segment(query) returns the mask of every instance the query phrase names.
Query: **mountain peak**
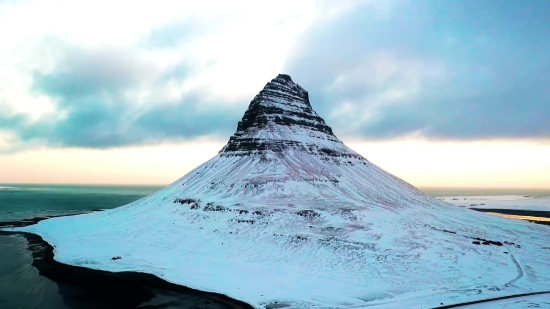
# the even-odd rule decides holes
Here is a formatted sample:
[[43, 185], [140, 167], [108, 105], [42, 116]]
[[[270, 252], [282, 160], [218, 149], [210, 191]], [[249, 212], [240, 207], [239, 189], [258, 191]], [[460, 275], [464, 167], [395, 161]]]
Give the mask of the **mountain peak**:
[[276, 78], [280, 78], [286, 80], [288, 82], [293, 82], [290, 76], [290, 75], [280, 73]]
[[[278, 76], [271, 80], [263, 89], [258, 95], [263, 97], [270, 96], [278, 97], [282, 99], [287, 99], [286, 102], [280, 102], [286, 105], [293, 105], [298, 108], [311, 109], [308, 92], [301, 87], [301, 86], [294, 82], [290, 76], [286, 74], [278, 74]], [[268, 102], [269, 100], [263, 101]], [[254, 102], [254, 100], [250, 103]]]
[[266, 84], [264, 88], [257, 94], [251, 102], [241, 121], [238, 122], [237, 130], [228, 143], [220, 152], [227, 156], [238, 155], [247, 155], [260, 152], [281, 152], [287, 149], [298, 149], [306, 152], [312, 149], [327, 148], [319, 144], [331, 143], [342, 144], [336, 137], [331, 129], [325, 122], [313, 109], [310, 103], [308, 92], [292, 80], [290, 76], [285, 74], [280, 74]]

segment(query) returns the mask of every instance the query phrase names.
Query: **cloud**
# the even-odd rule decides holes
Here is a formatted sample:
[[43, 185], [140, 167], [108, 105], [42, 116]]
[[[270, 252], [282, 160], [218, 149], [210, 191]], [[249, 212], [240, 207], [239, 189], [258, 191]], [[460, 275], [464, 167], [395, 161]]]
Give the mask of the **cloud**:
[[112, 93], [134, 88], [141, 80], [147, 80], [147, 76], [154, 74], [154, 65], [145, 61], [141, 61], [132, 53], [121, 50], [111, 49], [89, 50], [82, 50], [71, 48], [67, 48], [61, 61], [57, 63], [53, 72], [45, 74], [37, 72], [33, 75], [35, 90], [51, 96], [56, 96], [68, 99], [96, 95], [100, 93]]
[[235, 2], [211, 1], [199, 4], [188, 4], [171, 0], [152, 3], [131, 3], [132, 11], [127, 11], [130, 3], [101, 1], [91, 4], [77, 1], [69, 5], [49, 0], [36, 0], [2, 7], [10, 14], [0, 14], [0, 35], [6, 48], [0, 49], [0, 104], [7, 107], [0, 110], [0, 134], [9, 134], [13, 150], [22, 145], [44, 145], [48, 147], [89, 147], [100, 148], [201, 138], [227, 139], [234, 130], [248, 103], [267, 81], [278, 74], [292, 41], [317, 17], [319, 5], [313, 1], [297, 3], [290, 1], [263, 3], [248, 0]]
[[[430, 139], [472, 140], [491, 139], [550, 139], [550, 61], [548, 57], [550, 29], [544, 14], [549, 8], [547, 2], [514, 3], [407, 1], [345, 1], [336, 6], [331, 2], [301, 2], [292, 6], [279, 3], [261, 4], [245, 1], [217, 6], [213, 3], [186, 7], [176, 1], [167, 1], [162, 5], [142, 5], [120, 26], [120, 16], [127, 13], [127, 7], [121, 4], [104, 11], [105, 3], [69, 8], [74, 14], [61, 14], [55, 3], [42, 0], [9, 5], [9, 14], [0, 15], [0, 35], [4, 35], [6, 48], [0, 51], [0, 133], [8, 138], [12, 149], [33, 145], [104, 148], [202, 138], [225, 139], [232, 133], [250, 101], [266, 82], [279, 73], [288, 73], [309, 92], [313, 106], [340, 137], [363, 140], [388, 139], [415, 136]], [[33, 18], [43, 26], [37, 30], [27, 18]], [[53, 15], [35, 13], [50, 10]], [[5, 29], [20, 29], [14, 33]]]
[[550, 139], [550, 76], [544, 73], [550, 69], [550, 59], [545, 56], [550, 47], [550, 42], [544, 38], [550, 36], [550, 28], [536, 6], [485, 4], [482, 11], [479, 3], [466, 1], [456, 3], [428, 1], [424, 3], [400, 3], [387, 15], [381, 16], [365, 7], [331, 23], [321, 23], [304, 33], [291, 57], [286, 62], [285, 69], [310, 92], [312, 104], [334, 127], [336, 133], [361, 139], [386, 139], [413, 135], [433, 139], [477, 140], [482, 139]]
[[166, 82], [185, 83], [186, 76], [192, 76], [193, 66], [181, 64], [161, 72], [151, 63], [131, 53], [118, 50], [86, 50], [70, 49], [50, 73], [34, 73], [34, 94], [50, 97], [55, 100], [55, 111], [41, 115], [40, 119], [34, 120], [24, 113], [0, 113], [0, 129], [9, 129], [15, 132], [22, 142], [44, 143], [49, 146], [60, 147], [79, 147], [106, 148], [148, 143], [157, 143], [168, 140], [186, 140], [208, 136], [228, 138], [228, 133], [235, 129], [239, 114], [236, 109], [229, 106], [221, 108], [209, 100], [209, 96], [199, 90], [179, 93], [171, 97], [165, 96]]
[[214, 22], [216, 21], [209, 20], [209, 22], [202, 21], [195, 18], [191, 17], [186, 19], [173, 21], [157, 27], [152, 28], [140, 41], [138, 44], [146, 48], [157, 49], [173, 49], [183, 44], [188, 44], [190, 41], [199, 40], [219, 32], [221, 25]]

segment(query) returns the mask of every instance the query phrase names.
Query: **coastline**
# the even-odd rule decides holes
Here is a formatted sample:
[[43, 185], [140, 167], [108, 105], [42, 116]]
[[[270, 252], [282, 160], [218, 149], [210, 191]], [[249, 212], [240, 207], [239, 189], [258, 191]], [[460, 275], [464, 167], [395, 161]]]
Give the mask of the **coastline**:
[[[546, 221], [550, 218], [550, 211], [542, 211], [524, 210], [510, 209], [476, 208], [472, 207], [468, 208], [475, 211], [487, 213], [493, 215], [499, 215], [511, 219], [527, 221], [533, 223], [545, 225], [550, 226], [550, 221]], [[545, 219], [547, 220], [537, 220], [537, 218]]]
[[[59, 285], [59, 293], [70, 308], [137, 308], [177, 308], [173, 303], [167, 305], [165, 296], [169, 293], [179, 293], [191, 295], [212, 301], [218, 307], [206, 306], [194, 306], [194, 308], [242, 308], [253, 308], [251, 305], [228, 297], [224, 295], [196, 290], [168, 282], [154, 275], [138, 272], [113, 272], [98, 270], [77, 266], [73, 266], [54, 261], [54, 248], [37, 234], [22, 232], [0, 231], [0, 235], [19, 234], [27, 240], [27, 246], [33, 257], [32, 264], [39, 271], [41, 275], [53, 281]], [[39, 216], [11, 222], [0, 222], [0, 228], [7, 227], [30, 226], [48, 218], [77, 215], [81, 213], [70, 213], [70, 214], [47, 216]], [[496, 209], [475, 209], [471, 210], [490, 212], [502, 211], [535, 215], [549, 215], [550, 211], [544, 214], [540, 212]], [[161, 305], [153, 301], [158, 295], [160, 290], [165, 302]], [[267, 308], [277, 308], [285, 305], [276, 303], [267, 306]], [[71, 301], [77, 298], [80, 303], [76, 305], [72, 305]], [[82, 307], [83, 297], [84, 293], [84, 300], [88, 305]], [[102, 210], [90, 210], [93, 212]], [[459, 306], [456, 303], [453, 307]]]
[[[213, 308], [252, 309], [253, 307], [247, 303], [234, 299], [222, 294], [202, 291], [171, 283], [151, 274], [136, 272], [111, 272], [64, 264], [54, 260], [54, 248], [39, 235], [25, 232], [0, 231], [0, 235], [12, 235], [17, 234], [23, 236], [27, 241], [27, 246], [33, 257], [32, 265], [37, 269], [41, 275], [57, 283], [59, 287], [59, 292], [63, 297], [64, 302], [71, 306], [71, 302], [78, 302], [77, 308], [81, 308], [84, 303], [90, 308], [137, 308], [165, 308], [178, 302], [198, 301], [205, 300], [205, 308]], [[0, 228], [30, 226], [48, 218], [77, 215], [81, 213], [43, 217], [35, 217], [18, 221], [6, 222], [0, 222]], [[163, 304], [154, 304], [154, 299], [158, 297], [164, 300]]]

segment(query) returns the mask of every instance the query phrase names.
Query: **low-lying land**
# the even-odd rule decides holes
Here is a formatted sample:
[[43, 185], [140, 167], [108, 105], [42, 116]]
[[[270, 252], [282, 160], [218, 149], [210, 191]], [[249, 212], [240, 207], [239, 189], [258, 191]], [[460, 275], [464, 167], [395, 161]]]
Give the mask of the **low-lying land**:
[[449, 203], [468, 208], [496, 209], [519, 210], [542, 211], [550, 211], [550, 196], [539, 197], [535, 197], [527, 195], [499, 195], [495, 196], [457, 196], [439, 197], [438, 199]]
[[514, 219], [525, 220], [534, 223], [550, 225], [550, 197], [534, 197], [526, 195], [504, 195], [500, 196], [460, 196], [442, 197], [438, 199], [463, 207], [493, 215]]

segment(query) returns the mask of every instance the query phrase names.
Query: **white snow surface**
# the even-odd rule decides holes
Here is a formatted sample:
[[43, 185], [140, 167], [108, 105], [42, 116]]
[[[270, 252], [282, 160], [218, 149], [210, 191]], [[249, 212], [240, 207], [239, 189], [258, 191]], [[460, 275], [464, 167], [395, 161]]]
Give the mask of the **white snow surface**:
[[[266, 128], [241, 132], [244, 136], [298, 141], [303, 145], [329, 148], [339, 152], [340, 156], [329, 156], [290, 147], [281, 152], [265, 150], [248, 155], [218, 155], [156, 193], [119, 208], [83, 215], [48, 219], [31, 226], [11, 229], [39, 234], [54, 247], [56, 260], [63, 263], [108, 271], [133, 271], [150, 273], [170, 282], [205, 291], [220, 293], [246, 302], [257, 308], [271, 307], [275, 303], [286, 308], [423, 308], [525, 292], [550, 290], [550, 227], [492, 216], [452, 205], [426, 195], [358, 155], [333, 136], [301, 126], [281, 126], [271, 123]], [[513, 245], [473, 245], [473, 238], [515, 243]], [[120, 255], [119, 261], [110, 259]]]
[[475, 304], [457, 307], [460, 309], [483, 309], [487, 308], [498, 309], [531, 309], [535, 308], [540, 309], [550, 309], [550, 294], [542, 294], [540, 295], [533, 295], [514, 298], [507, 299], [497, 300], [491, 302]]
[[[533, 290], [550, 290], [549, 227], [491, 216], [457, 207], [427, 196], [365, 160], [352, 165], [323, 162], [308, 154], [290, 153], [268, 157], [274, 164], [263, 164], [258, 157], [215, 157], [163, 190], [128, 205], [111, 210], [78, 216], [49, 219], [19, 230], [38, 234], [55, 247], [55, 259], [63, 263], [111, 271], [137, 271], [151, 273], [171, 282], [202, 290], [220, 293], [245, 301], [259, 308], [276, 301], [289, 304], [291, 308], [358, 308], [376, 304], [384, 308], [401, 308], [404, 300], [411, 309]], [[515, 242], [522, 248], [474, 245], [469, 237]], [[200, 199], [200, 209], [190, 209], [190, 205], [174, 203], [175, 198]], [[202, 211], [209, 201], [228, 210], [224, 211]], [[309, 218], [295, 214], [301, 210], [314, 210], [320, 217]], [[112, 256], [122, 256], [121, 260], [111, 261]]]
[[527, 210], [538, 211], [550, 211], [550, 197], [536, 197], [516, 195], [499, 195], [495, 196], [461, 196], [443, 197], [439, 199], [453, 204], [470, 208], [495, 209]]

